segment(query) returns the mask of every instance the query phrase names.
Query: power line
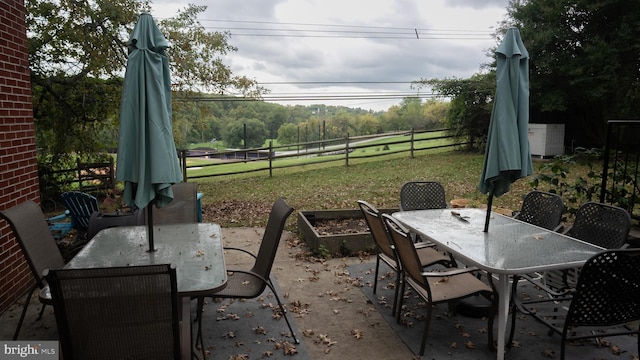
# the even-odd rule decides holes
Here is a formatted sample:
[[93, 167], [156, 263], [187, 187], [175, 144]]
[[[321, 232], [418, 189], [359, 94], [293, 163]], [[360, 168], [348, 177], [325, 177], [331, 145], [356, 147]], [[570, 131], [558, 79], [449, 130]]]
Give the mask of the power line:
[[[222, 20], [215, 19], [199, 19], [200, 22], [225, 23], [254, 25], [252, 26], [204, 26], [205, 29], [227, 31], [233, 36], [266, 37], [318, 38], [368, 39], [406, 39], [429, 40], [489, 40], [492, 36], [492, 32], [484, 30], [454, 29], [435, 29], [412, 27], [389, 27], [354, 25], [330, 24], [300, 23], [273, 22], [267, 21]], [[296, 26], [291, 28], [285, 26]]]
[[[376, 26], [354, 25], [332, 24], [301, 23], [276, 22], [264, 21], [229, 20], [212, 19], [199, 19], [199, 21], [211, 22], [236, 23], [260, 24], [283, 25], [308, 26], [333, 27], [368, 29], [400, 30], [414, 31], [416, 27], [384, 27]], [[438, 29], [416, 28], [421, 31], [437, 31], [454, 33], [459, 32], [484, 33], [491, 34], [491, 32], [484, 30], [458, 29]]]
[[269, 85], [314, 85], [323, 84], [327, 85], [336, 84], [410, 84], [415, 81], [285, 81], [283, 82], [260, 82], [260, 84]]
[[369, 94], [353, 94], [335, 95], [337, 94], [327, 95], [312, 94], [306, 95], [263, 95], [260, 99], [252, 98], [247, 98], [239, 96], [195, 97], [181, 98], [177, 97], [173, 98], [177, 101], [215, 102], [228, 101], [271, 101], [275, 102], [280, 101], [325, 101], [329, 100], [334, 101], [371, 100], [395, 100], [407, 98], [419, 98], [423, 99], [428, 98], [446, 97], [440, 94], [430, 93], [417, 94], [415, 93], [408, 93], [388, 94], [390, 93], [378, 94], [373, 93]]

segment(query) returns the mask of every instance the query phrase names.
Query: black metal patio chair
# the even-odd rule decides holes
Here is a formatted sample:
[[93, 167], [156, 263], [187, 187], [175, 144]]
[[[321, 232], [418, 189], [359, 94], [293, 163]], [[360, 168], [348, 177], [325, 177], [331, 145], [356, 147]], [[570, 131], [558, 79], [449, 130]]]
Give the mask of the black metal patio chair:
[[580, 271], [576, 286], [570, 290], [567, 296], [533, 300], [523, 304], [524, 312], [548, 327], [550, 331], [562, 335], [560, 359], [565, 357], [567, 342], [583, 339], [607, 337], [632, 334], [638, 338], [638, 353], [640, 353], [640, 330], [638, 326], [640, 318], [640, 307], [637, 302], [640, 297], [640, 249], [618, 249], [600, 252], [587, 261]]
[[520, 211], [515, 214], [514, 218], [550, 230], [556, 231], [560, 229], [564, 208], [564, 204], [562, 198], [557, 194], [535, 190], [528, 193], [524, 199]]
[[[587, 202], [580, 207], [576, 213], [573, 225], [564, 231], [564, 234], [589, 243], [608, 249], [616, 249], [623, 248], [627, 242], [632, 220], [626, 210], [619, 207], [607, 204], [592, 202]], [[539, 287], [552, 299], [570, 297], [574, 290], [582, 268], [546, 271], [538, 281], [526, 275], [520, 277]], [[531, 299], [519, 301], [514, 297], [513, 304], [520, 312], [526, 314], [530, 313], [530, 303], [536, 303], [537, 299]], [[515, 308], [512, 312], [512, 322], [509, 343], [513, 340], [515, 326], [516, 314]], [[514, 295], [517, 288], [517, 277], [514, 277], [512, 288]]]
[[402, 184], [400, 191], [400, 211], [434, 209], [447, 208], [448, 206], [446, 200], [444, 187], [440, 183], [433, 181], [410, 181]]

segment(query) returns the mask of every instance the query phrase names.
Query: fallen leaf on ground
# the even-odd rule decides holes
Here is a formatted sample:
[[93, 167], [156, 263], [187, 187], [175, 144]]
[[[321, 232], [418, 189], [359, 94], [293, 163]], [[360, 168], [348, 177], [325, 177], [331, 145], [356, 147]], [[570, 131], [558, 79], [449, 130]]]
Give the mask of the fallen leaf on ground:
[[363, 332], [358, 329], [354, 329], [351, 331], [351, 335], [352, 335], [357, 339], [361, 339], [363, 336]]
[[267, 330], [263, 327], [261, 326], [259, 326], [253, 329], [256, 334], [267, 334]]
[[616, 355], [620, 355], [623, 351], [617, 346], [616, 345], [612, 345], [611, 347], [610, 345], [610, 349], [612, 353], [612, 354]]
[[228, 359], [233, 360], [248, 360], [249, 358], [250, 357], [246, 354], [236, 354], [238, 355], [233, 355]]
[[465, 343], [465, 346], [469, 349], [475, 349], [475, 347], [476, 347], [474, 343], [470, 341], [469, 341]]

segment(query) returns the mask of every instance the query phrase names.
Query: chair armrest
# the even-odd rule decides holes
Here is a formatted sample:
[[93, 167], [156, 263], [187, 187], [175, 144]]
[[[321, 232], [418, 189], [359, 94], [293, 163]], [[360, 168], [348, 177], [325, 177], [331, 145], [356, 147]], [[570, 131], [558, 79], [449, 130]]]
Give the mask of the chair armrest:
[[414, 245], [416, 249], [427, 248], [436, 247], [436, 244], [431, 242], [423, 241], [418, 241], [420, 242], [416, 242]]
[[[226, 269], [227, 273], [240, 273], [250, 275], [254, 277], [259, 279], [266, 284], [270, 284], [270, 279], [267, 279], [260, 275], [254, 272], [249, 270], [235, 269]], [[215, 294], [211, 296], [215, 297]]]
[[421, 273], [422, 276], [435, 277], [444, 277], [451, 276], [478, 271], [479, 269], [475, 267], [468, 267], [464, 268], [457, 268], [450, 270], [445, 271], [429, 272], [425, 272]]
[[257, 259], [257, 256], [249, 251], [246, 250], [242, 248], [232, 247], [224, 247], [223, 250], [225, 251], [230, 250], [239, 251], [247, 254], [251, 256], [255, 259]]
[[70, 214], [68, 210], [66, 210], [65, 213], [57, 215], [53, 217], [47, 219], [46, 218], [47, 222], [52, 223], [59, 222], [65, 220], [68, 216], [69, 218]]

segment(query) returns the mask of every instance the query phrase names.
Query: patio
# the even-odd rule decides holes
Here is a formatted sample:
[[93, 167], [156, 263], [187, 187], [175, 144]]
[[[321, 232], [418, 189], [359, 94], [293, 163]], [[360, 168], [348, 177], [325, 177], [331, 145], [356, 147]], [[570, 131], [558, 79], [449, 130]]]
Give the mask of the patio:
[[[376, 295], [372, 294], [372, 281], [375, 258], [340, 258], [322, 262], [311, 262], [302, 258], [303, 247], [298, 246], [298, 239], [290, 233], [285, 233], [274, 266], [273, 273], [284, 296], [301, 343], [293, 344], [284, 321], [273, 319], [273, 312], [270, 306], [274, 301], [267, 293], [259, 299], [242, 302], [209, 302], [205, 305], [204, 324], [205, 343], [212, 354], [207, 358], [233, 359], [285, 358], [312, 359], [339, 359], [360, 358], [413, 359], [422, 331], [418, 307], [415, 311], [419, 318], [406, 318], [407, 323], [398, 326], [390, 317], [391, 310], [385, 299], [390, 299], [392, 291], [384, 288], [392, 279], [382, 280]], [[438, 313], [434, 319], [424, 359], [495, 359], [495, 353], [487, 349], [486, 320], [456, 315], [450, 316], [443, 314], [447, 307], [438, 307]], [[543, 327], [529, 319], [518, 319], [516, 334], [517, 343], [506, 355], [507, 359], [546, 359], [559, 358], [559, 336], [549, 337]], [[568, 347], [567, 359], [638, 359], [635, 337], [608, 338], [600, 347], [593, 342]], [[19, 340], [37, 340], [56, 339], [56, 329], [54, 315], [48, 310], [40, 321], [35, 321], [40, 306], [35, 299], [26, 318]], [[244, 247], [256, 251], [263, 228], [231, 228], [222, 230], [225, 245]], [[8, 340], [12, 336], [20, 309], [18, 304], [1, 315], [0, 339]], [[230, 267], [241, 264], [244, 259], [230, 257], [229, 253], [225, 259]]]

